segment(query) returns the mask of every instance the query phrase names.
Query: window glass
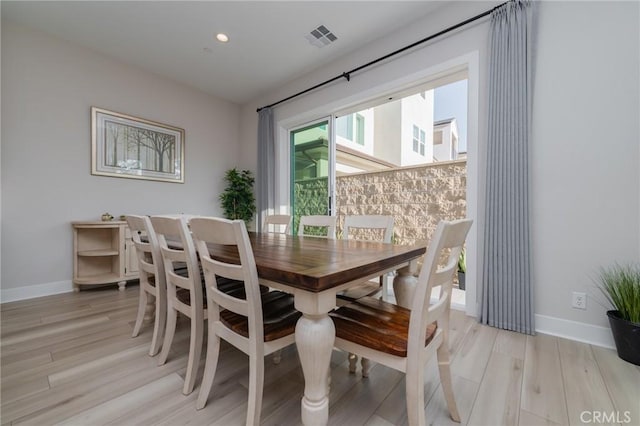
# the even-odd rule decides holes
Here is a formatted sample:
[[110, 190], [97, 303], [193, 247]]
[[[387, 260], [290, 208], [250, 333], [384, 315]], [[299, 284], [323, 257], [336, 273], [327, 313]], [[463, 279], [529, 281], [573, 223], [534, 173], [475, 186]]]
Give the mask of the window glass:
[[360, 145], [364, 145], [364, 133], [365, 129], [364, 125], [365, 123], [365, 117], [359, 114], [356, 114], [356, 143]]
[[336, 118], [336, 134], [341, 137], [349, 140], [353, 142], [353, 114], [352, 114], [341, 117]]

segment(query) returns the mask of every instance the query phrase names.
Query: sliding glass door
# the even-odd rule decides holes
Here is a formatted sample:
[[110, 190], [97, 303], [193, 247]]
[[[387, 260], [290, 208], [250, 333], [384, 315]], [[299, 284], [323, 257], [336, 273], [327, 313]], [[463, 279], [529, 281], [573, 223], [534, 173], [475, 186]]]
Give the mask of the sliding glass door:
[[309, 215], [332, 215], [334, 165], [333, 160], [332, 133], [331, 118], [326, 118], [305, 125], [301, 127], [290, 130], [291, 175], [290, 189], [291, 209], [293, 217], [293, 233], [296, 235], [300, 216]]

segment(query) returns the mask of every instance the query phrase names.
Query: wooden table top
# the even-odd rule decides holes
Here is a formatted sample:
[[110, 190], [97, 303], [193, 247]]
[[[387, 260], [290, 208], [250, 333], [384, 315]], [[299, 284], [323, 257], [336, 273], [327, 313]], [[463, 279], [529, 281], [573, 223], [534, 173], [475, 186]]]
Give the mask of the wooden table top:
[[[319, 292], [355, 280], [375, 274], [412, 260], [424, 254], [426, 250], [426, 246], [408, 246], [349, 240], [337, 240], [309, 237], [299, 237], [281, 234], [248, 232], [255, 257], [259, 278], [285, 284], [312, 292]], [[237, 251], [227, 246], [210, 246], [211, 256], [229, 262], [238, 258]]]

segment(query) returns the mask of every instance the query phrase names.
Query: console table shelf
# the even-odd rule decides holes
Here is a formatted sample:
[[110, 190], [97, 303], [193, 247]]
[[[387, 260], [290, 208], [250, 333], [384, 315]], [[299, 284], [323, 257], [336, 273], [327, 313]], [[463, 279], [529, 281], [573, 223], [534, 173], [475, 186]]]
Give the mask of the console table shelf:
[[84, 256], [88, 257], [97, 256], [110, 256], [119, 255], [119, 251], [118, 250], [108, 249], [98, 249], [96, 250], [90, 250], [80, 251], [78, 252], [78, 256]]
[[74, 239], [73, 276], [74, 290], [78, 291], [81, 285], [92, 285], [117, 283], [120, 290], [124, 290], [127, 280], [138, 279], [138, 268], [135, 250], [126, 221], [92, 221], [90, 222], [72, 222]]

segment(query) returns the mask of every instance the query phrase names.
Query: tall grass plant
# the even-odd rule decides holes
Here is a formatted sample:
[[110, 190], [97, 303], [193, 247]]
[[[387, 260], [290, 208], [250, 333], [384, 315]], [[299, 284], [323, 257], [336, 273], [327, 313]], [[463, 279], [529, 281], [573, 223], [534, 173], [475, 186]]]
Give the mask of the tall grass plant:
[[640, 325], [640, 264], [621, 265], [617, 264], [608, 268], [600, 269], [598, 287], [610, 304], [619, 312], [621, 317], [626, 320]]

